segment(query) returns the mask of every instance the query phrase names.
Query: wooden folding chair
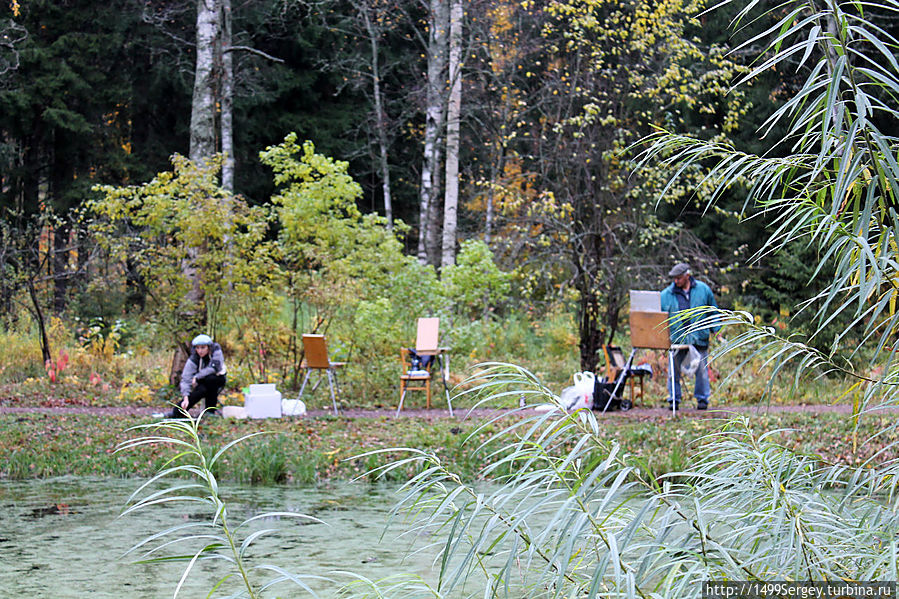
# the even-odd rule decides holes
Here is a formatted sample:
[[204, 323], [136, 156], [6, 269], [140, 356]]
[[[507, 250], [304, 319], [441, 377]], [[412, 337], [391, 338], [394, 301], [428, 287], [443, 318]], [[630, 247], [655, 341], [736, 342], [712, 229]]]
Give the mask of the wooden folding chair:
[[[304, 347], [305, 359], [302, 366], [306, 368], [306, 373], [297, 399], [302, 398], [306, 385], [313, 370], [325, 371], [328, 379], [334, 413], [339, 414], [336, 402], [336, 397], [339, 392], [337, 384], [336, 369], [347, 364], [343, 362], [333, 362], [329, 360], [326, 340], [324, 335], [303, 334], [302, 338]], [[322, 380], [321, 375], [313, 388], [312, 393], [316, 390]]]
[[[430, 356], [431, 358], [426, 368], [427, 378], [423, 374], [409, 375], [409, 352], [405, 348], [401, 350], [401, 360], [403, 364], [403, 368], [400, 378], [400, 398], [396, 415], [398, 416], [402, 408], [406, 391], [411, 390], [425, 390], [427, 394], [427, 407], [430, 408], [431, 399], [430, 383], [433, 377], [432, 372], [433, 365], [437, 363], [440, 371], [450, 415], [454, 415], [446, 381], [448, 375], [449, 363], [448, 348], [439, 346], [439, 331], [440, 319], [436, 317], [418, 319], [415, 349], [415, 353], [420, 357]], [[409, 382], [422, 384], [410, 386]]]
[[[625, 374], [625, 370], [630, 366], [624, 356], [620, 347], [608, 345], [603, 345], [603, 349], [606, 361], [605, 378], [606, 382], [613, 383], [617, 381], [619, 377]], [[633, 405], [635, 398], [635, 389], [634, 378], [639, 379], [639, 395], [642, 400], [644, 390], [642, 373], [635, 376], [628, 376], [627, 381], [630, 390], [631, 404]], [[632, 354], [631, 359], [634, 359]]]
[[426, 391], [426, 406], [429, 410], [431, 406], [431, 368], [435, 360], [432, 360], [419, 370], [411, 370], [410, 351], [406, 348], [402, 348], [401, 351], [402, 372], [400, 378], [400, 398], [396, 415], [398, 416], [402, 408], [406, 392], [411, 390], [416, 391]]

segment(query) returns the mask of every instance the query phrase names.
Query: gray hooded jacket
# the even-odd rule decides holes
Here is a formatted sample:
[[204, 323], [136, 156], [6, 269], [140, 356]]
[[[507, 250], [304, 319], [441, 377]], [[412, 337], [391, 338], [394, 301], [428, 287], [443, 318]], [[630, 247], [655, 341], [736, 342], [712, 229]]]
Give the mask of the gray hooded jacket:
[[191, 391], [191, 383], [194, 377], [200, 380], [208, 376], [217, 374], [222, 375], [226, 374], [226, 370], [223, 353], [220, 345], [214, 342], [210, 347], [210, 351], [205, 357], [201, 358], [194, 348], [182, 371], [180, 382], [180, 388], [182, 396], [189, 395]]

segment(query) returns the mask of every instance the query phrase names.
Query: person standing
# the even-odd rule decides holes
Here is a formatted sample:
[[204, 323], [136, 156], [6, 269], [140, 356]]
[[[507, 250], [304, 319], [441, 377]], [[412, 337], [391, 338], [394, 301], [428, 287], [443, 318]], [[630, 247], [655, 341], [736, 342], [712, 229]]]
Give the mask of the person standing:
[[[711, 333], [717, 332], [721, 327], [715, 326], [689, 331], [685, 330], [696, 322], [702, 319], [703, 315], [696, 315], [686, 319], [671, 318], [681, 311], [705, 306], [717, 308], [714, 295], [710, 287], [692, 276], [689, 265], [685, 263], [678, 263], [668, 272], [673, 282], [661, 292], [661, 310], [669, 314], [669, 331], [672, 345], [692, 345], [699, 352], [700, 360], [695, 376], [694, 396], [699, 410], [707, 409], [711, 391], [708, 370], [708, 351]], [[682, 398], [680, 377], [682, 361], [689, 355], [689, 349], [680, 349], [674, 354], [673, 397], [668, 397], [669, 407], [673, 401], [677, 408]]]
[[[180, 388], [182, 399], [179, 405], [182, 410], [187, 411], [202, 399], [204, 400], [204, 408], [212, 414], [217, 414], [218, 394], [224, 388], [226, 381], [226, 371], [223, 353], [220, 345], [216, 343], [207, 335], [202, 334], [195, 337], [192, 342], [192, 351], [183, 369], [180, 382]], [[174, 417], [183, 416], [178, 408], [174, 408], [169, 416]]]

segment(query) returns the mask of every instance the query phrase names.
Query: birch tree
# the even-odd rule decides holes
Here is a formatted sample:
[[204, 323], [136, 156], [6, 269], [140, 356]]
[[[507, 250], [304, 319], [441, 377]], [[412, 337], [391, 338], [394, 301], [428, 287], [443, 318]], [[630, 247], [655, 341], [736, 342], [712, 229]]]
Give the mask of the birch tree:
[[461, 0], [452, 0], [450, 15], [449, 64], [450, 90], [447, 115], [445, 195], [441, 263], [444, 268], [455, 263], [455, 259], [459, 182], [460, 121], [462, 88], [462, 63], [461, 58], [463, 9]]
[[[319, 0], [314, 4], [320, 23], [331, 32], [339, 34], [337, 47], [321, 63], [321, 68], [339, 73], [348, 88], [362, 93], [370, 104], [366, 118], [355, 120], [355, 127], [367, 140], [369, 151], [373, 158], [372, 170], [376, 175], [383, 198], [383, 207], [388, 229], [392, 230], [395, 217], [394, 198], [394, 179], [391, 173], [392, 147], [401, 128], [394, 126], [397, 122], [411, 117], [415, 103], [405, 85], [420, 71], [417, 60], [408, 60], [410, 55], [417, 56], [421, 51], [413, 46], [417, 41], [424, 49], [427, 45], [426, 40], [406, 5], [386, 0]], [[418, 180], [405, 180], [415, 186], [417, 194]]]
[[374, 24], [369, 6], [363, 5], [357, 9], [361, 13], [370, 44], [370, 64], [375, 117], [376, 132], [378, 141], [378, 153], [385, 215], [388, 230], [392, 230], [393, 224], [393, 212], [388, 151], [387, 122], [381, 87], [380, 54], [379, 45], [380, 47], [381, 32]]
[[233, 63], [232, 34], [232, 13], [231, 0], [220, 0], [220, 11], [219, 15], [221, 27], [220, 59], [221, 65], [221, 114], [220, 118], [221, 136], [221, 150], [224, 157], [222, 168], [222, 188], [233, 193], [234, 185], [234, 171], [235, 165], [233, 135], [234, 68]]
[[199, 163], [208, 160], [216, 151], [216, 86], [215, 77], [216, 45], [219, 40], [219, 13], [217, 0], [197, 0], [196, 37], [196, 62], [190, 125], [190, 141], [189, 156], [192, 161]]
[[429, 0], [429, 32], [427, 52], [427, 71], [425, 121], [419, 207], [419, 223], [418, 258], [421, 263], [434, 263], [433, 250], [437, 245], [434, 224], [437, 200], [440, 160], [439, 140], [444, 123], [446, 98], [445, 88], [447, 53], [447, 32], [449, 17], [448, 7], [445, 0]]
[[[662, 222], [653, 209], [662, 187], [660, 173], [645, 170], [635, 175], [634, 154], [627, 149], [641, 136], [670, 121], [701, 129], [706, 136], [723, 136], [736, 129], [744, 106], [738, 94], [725, 98], [730, 82], [741, 70], [727, 56], [728, 48], [705, 41], [696, 18], [706, 6], [701, 0], [684, 0], [662, 3], [646, 0], [624, 3], [613, 0], [559, 0], [527, 15], [528, 9], [514, 4], [491, 19], [497, 44], [489, 43], [490, 70], [478, 75], [480, 86], [495, 96], [491, 104], [501, 125], [487, 142], [497, 149], [484, 168], [499, 175], [484, 183], [485, 196], [499, 201], [501, 220], [490, 224], [502, 229], [502, 238], [492, 242], [496, 253], [520, 264], [526, 290], [571, 288], [575, 291], [581, 368], [593, 371], [600, 348], [616, 334], [629, 286], [658, 284], [657, 274], [667, 272], [672, 256], [687, 258], [682, 228]], [[701, 177], [692, 185], [679, 185], [666, 193], [665, 201], [692, 202], [694, 192], [702, 193]], [[519, 73], [494, 82], [493, 73]], [[530, 259], [521, 265], [522, 254]]]

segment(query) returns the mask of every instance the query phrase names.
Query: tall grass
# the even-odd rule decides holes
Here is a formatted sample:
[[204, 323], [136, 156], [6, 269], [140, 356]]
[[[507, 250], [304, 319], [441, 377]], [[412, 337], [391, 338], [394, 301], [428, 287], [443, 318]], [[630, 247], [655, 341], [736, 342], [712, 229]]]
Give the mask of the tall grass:
[[266, 590], [283, 582], [289, 582], [302, 590], [313, 594], [306, 581], [320, 576], [294, 574], [272, 564], [252, 564], [246, 557], [255, 540], [276, 530], [268, 528], [256, 529], [253, 524], [277, 517], [319, 521], [315, 518], [294, 512], [273, 512], [256, 515], [237, 523], [233, 522], [214, 472], [218, 460], [233, 446], [261, 433], [246, 435], [230, 442], [210, 456], [206, 453], [199, 430], [200, 419], [182, 420], [169, 420], [136, 426], [132, 429], [148, 433], [121, 444], [116, 451], [126, 451], [150, 445], [166, 444], [174, 448], [177, 452], [154, 476], [139, 486], [129, 499], [129, 505], [121, 515], [151, 509], [162, 504], [183, 506], [190, 514], [205, 508], [203, 518], [167, 526], [134, 545], [127, 553], [138, 556], [137, 563], [154, 564], [179, 561], [186, 564], [172, 596], [177, 598], [189, 576], [198, 562], [212, 561], [221, 566], [221, 576], [208, 595], [227, 592], [230, 597], [260, 598]]
[[[558, 404], [556, 410], [511, 423], [479, 448], [492, 456], [483, 473], [505, 473], [497, 486], [485, 488], [449, 469], [438, 456], [411, 449], [409, 457], [382, 468], [384, 472], [420, 463], [422, 471], [404, 486], [396, 514], [413, 514], [418, 536], [439, 549], [437, 587], [425, 591], [416, 583], [407, 596], [481, 597], [700, 597], [704, 580], [830, 580], [896, 580], [899, 560], [899, 508], [894, 463], [881, 466], [873, 460], [858, 468], [826, 465], [818, 457], [796, 453], [777, 441], [788, 431], [757, 432], [749, 418], [736, 418], [695, 447], [683, 448], [681, 470], [658, 476], [617, 443], [608, 441], [592, 412], [565, 413]], [[559, 401], [530, 373], [518, 367], [494, 365], [479, 390], [487, 400], [515, 389], [536, 401]]]

